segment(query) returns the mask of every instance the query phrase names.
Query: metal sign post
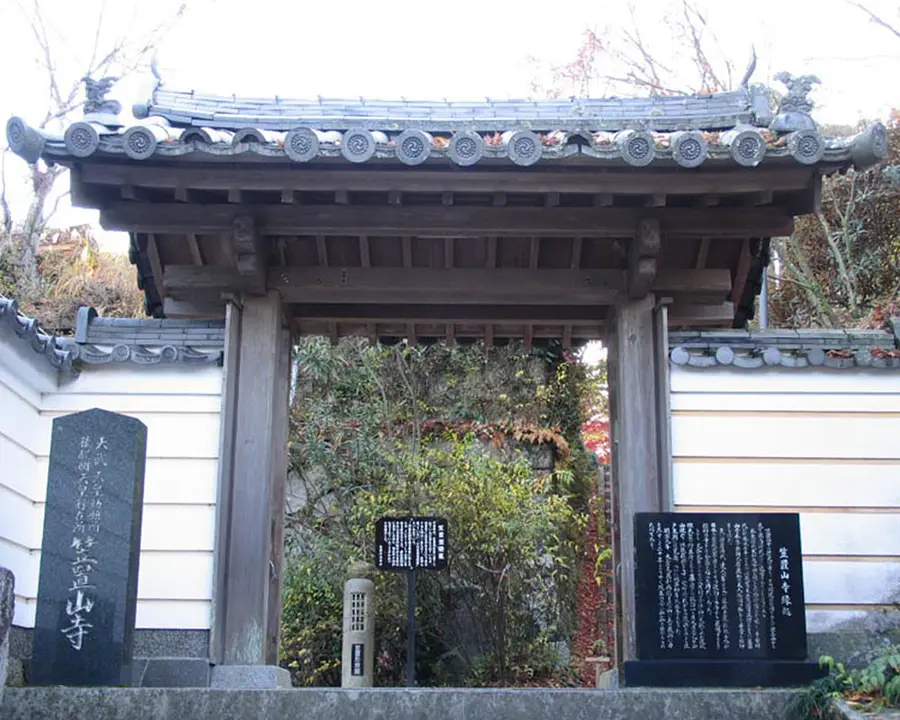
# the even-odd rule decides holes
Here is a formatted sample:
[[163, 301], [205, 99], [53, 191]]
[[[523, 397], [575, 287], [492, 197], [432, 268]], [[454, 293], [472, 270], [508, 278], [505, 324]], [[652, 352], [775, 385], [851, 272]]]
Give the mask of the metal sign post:
[[434, 517], [408, 516], [404, 517], [383, 517], [376, 522], [376, 567], [382, 570], [405, 571], [407, 575], [408, 626], [406, 670], [407, 686], [415, 686], [415, 651], [416, 629], [415, 623], [416, 577], [417, 570], [440, 570], [447, 566], [447, 547], [448, 536], [446, 519]]

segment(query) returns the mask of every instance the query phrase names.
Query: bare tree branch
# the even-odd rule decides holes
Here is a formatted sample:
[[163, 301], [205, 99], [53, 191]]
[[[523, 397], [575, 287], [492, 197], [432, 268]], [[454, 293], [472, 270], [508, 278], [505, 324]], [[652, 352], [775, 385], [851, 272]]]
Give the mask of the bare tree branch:
[[845, 0], [849, 4], [857, 8], [869, 16], [870, 20], [876, 24], [884, 28], [899, 38], [900, 38], [900, 29], [892, 25], [870, 9], [863, 3], [856, 0]]

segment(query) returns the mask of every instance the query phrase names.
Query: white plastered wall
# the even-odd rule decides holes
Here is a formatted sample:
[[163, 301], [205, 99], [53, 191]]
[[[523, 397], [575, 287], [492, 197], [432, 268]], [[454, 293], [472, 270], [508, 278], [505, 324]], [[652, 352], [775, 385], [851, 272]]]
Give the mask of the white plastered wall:
[[848, 629], [874, 611], [887, 610], [900, 600], [900, 372], [854, 370], [741, 370], [721, 368], [695, 369], [671, 367], [671, 391], [674, 500], [677, 511], [795, 511], [800, 513], [808, 632]]
[[[16, 576], [15, 625], [28, 628], [34, 625], [52, 421], [55, 417], [96, 407], [138, 418], [148, 427], [148, 440], [136, 627], [140, 629], [209, 629], [213, 587], [213, 560], [222, 369], [214, 366], [201, 368], [178, 365], [143, 367], [132, 365], [86, 367], [78, 378], [55, 386], [55, 373], [44, 373], [35, 381], [34, 372], [44, 359], [11, 357], [8, 347], [0, 349], [0, 565], [11, 568]], [[30, 348], [14, 338], [0, 341], [0, 346], [19, 344], [30, 354]], [[10, 356], [5, 363], [3, 349]]]

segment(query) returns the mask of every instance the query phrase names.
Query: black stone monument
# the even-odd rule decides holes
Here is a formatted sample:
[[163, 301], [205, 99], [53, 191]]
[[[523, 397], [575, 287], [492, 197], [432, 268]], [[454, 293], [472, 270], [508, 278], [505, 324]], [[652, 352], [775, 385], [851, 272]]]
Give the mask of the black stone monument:
[[624, 663], [625, 686], [703, 687], [780, 687], [806, 685], [824, 674], [815, 663], [808, 663], [799, 515], [795, 513], [742, 514], [720, 513], [637, 513], [635, 521], [635, 569], [637, 661]]
[[136, 419], [96, 408], [54, 419], [52, 433], [33, 650], [29, 676], [33, 685], [112, 686], [131, 684], [132, 642], [136, 610], [147, 428]]

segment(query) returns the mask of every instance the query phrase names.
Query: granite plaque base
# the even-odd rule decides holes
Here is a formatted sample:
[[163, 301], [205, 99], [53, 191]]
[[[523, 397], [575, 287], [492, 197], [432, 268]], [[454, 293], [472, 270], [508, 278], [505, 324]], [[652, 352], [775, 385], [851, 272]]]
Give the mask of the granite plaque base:
[[701, 687], [795, 687], [807, 686], [828, 673], [816, 663], [799, 661], [757, 660], [693, 660], [651, 660], [626, 662], [623, 667], [625, 687], [666, 687], [670, 688]]

